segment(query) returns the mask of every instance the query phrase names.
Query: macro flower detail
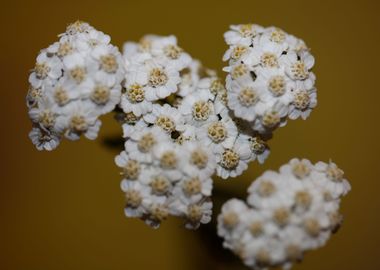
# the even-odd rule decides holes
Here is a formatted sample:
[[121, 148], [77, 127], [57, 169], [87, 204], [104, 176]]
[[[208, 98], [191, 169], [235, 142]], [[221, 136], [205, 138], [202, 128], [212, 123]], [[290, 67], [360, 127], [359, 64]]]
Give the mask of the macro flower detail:
[[342, 170], [338, 168], [336, 164], [331, 162], [327, 163], [321, 162], [314, 164], [307, 160], [292, 159], [289, 163], [282, 166], [278, 172], [267, 171], [255, 180], [248, 189], [248, 196], [246, 202], [232, 198], [224, 204], [218, 219], [218, 235], [224, 239], [224, 247], [231, 250], [242, 259], [245, 264], [253, 269], [264, 269], [268, 267], [284, 267], [289, 269], [293, 263], [302, 260], [304, 252], [321, 247], [326, 244], [331, 235], [337, 231], [342, 221], [342, 217], [339, 211], [341, 198], [349, 192], [351, 187], [345, 178]]
[[[276, 128], [286, 125], [286, 119], [307, 118], [317, 103], [316, 97], [315, 76], [312, 71], [314, 64], [314, 58], [302, 40], [296, 38], [280, 29], [273, 27], [264, 28], [257, 25], [233, 25], [230, 30], [225, 33], [225, 40], [229, 47], [223, 58], [229, 65], [223, 69], [228, 73], [226, 82], [228, 105], [237, 117], [249, 122], [251, 129], [262, 134], [271, 134]], [[281, 112], [276, 111], [281, 107]]]
[[110, 44], [110, 38], [86, 23], [78, 21], [68, 26], [66, 32], [58, 36], [59, 40], [40, 52], [37, 58], [35, 67], [29, 76], [30, 90], [27, 96], [27, 105], [29, 109], [29, 115], [33, 124], [33, 130], [28, 134], [38, 150], [52, 150], [56, 148], [63, 137], [72, 140], [78, 140], [82, 134], [90, 140], [96, 139], [101, 123], [98, 117], [113, 110], [120, 101], [121, 91], [121, 82], [124, 76], [124, 68], [122, 58], [117, 48]]

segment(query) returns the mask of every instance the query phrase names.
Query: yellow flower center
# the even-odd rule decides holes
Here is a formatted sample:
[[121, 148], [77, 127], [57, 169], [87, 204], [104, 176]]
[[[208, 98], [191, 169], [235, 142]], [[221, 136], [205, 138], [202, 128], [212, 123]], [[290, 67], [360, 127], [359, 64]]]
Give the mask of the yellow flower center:
[[124, 171], [123, 173], [125, 178], [129, 180], [136, 180], [138, 177], [140, 173], [141, 169], [140, 163], [138, 161], [134, 160], [129, 160], [123, 169]]
[[100, 66], [105, 72], [110, 73], [114, 73], [117, 71], [118, 67], [116, 56], [112, 54], [107, 54], [109, 55], [104, 55], [100, 57]]
[[240, 104], [246, 107], [249, 107], [256, 103], [258, 100], [258, 96], [256, 92], [253, 88], [249, 87], [245, 87], [247, 88], [242, 89], [239, 94], [238, 97]]
[[168, 77], [164, 70], [160, 68], [153, 68], [150, 72], [149, 78], [149, 82], [151, 86], [156, 87], [161, 86], [166, 84], [168, 80]]
[[168, 132], [174, 131], [175, 127], [175, 123], [172, 120], [172, 119], [166, 116], [160, 116], [156, 118], [155, 124], [160, 127], [165, 131]]
[[145, 97], [145, 92], [142, 86], [138, 84], [134, 84], [130, 86], [129, 86], [126, 93], [129, 100], [134, 103], [138, 103], [143, 101]]
[[219, 122], [215, 122], [215, 123], [210, 124], [208, 128], [208, 135], [211, 140], [216, 143], [219, 143], [225, 140], [227, 136], [227, 130], [223, 123]]
[[229, 170], [235, 169], [237, 166], [240, 160], [240, 158], [238, 154], [233, 150], [231, 149], [226, 149], [222, 154], [221, 166]]
[[192, 109], [192, 114], [195, 120], [199, 121], [203, 121], [207, 120], [210, 114], [211, 110], [211, 108], [208, 102], [202, 101], [197, 101], [199, 102], [195, 102]]
[[101, 105], [105, 104], [109, 101], [110, 97], [110, 89], [106, 86], [101, 85], [97, 85], [93, 90], [93, 91], [91, 95], [91, 100], [95, 103], [99, 105]]

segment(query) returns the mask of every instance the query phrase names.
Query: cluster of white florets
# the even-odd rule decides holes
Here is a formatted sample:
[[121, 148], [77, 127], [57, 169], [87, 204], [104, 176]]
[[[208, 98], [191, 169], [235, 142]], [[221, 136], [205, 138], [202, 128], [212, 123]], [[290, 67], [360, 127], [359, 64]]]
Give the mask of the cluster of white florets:
[[[126, 139], [125, 150], [116, 160], [117, 164], [125, 170], [129, 170], [130, 162], [136, 165], [141, 173], [134, 179], [125, 178], [122, 183], [122, 189], [126, 192], [127, 198], [126, 215], [143, 218], [149, 225], [158, 226], [161, 220], [170, 214], [185, 217], [187, 227], [195, 228], [210, 220], [211, 206], [210, 198], [212, 187], [211, 176], [215, 174], [225, 179], [238, 176], [248, 168], [248, 162], [257, 159], [261, 164], [269, 154], [269, 149], [265, 141], [251, 132], [247, 132], [235, 122], [225, 104], [226, 91], [222, 82], [215, 76], [215, 72], [203, 69], [198, 61], [194, 60], [179, 47], [175, 36], [163, 37], [146, 35], [139, 43], [126, 43], [124, 47], [124, 57], [126, 69], [125, 88], [122, 95], [120, 106], [123, 112], [117, 117], [123, 121], [123, 132]], [[151, 182], [159, 176], [166, 179], [165, 191], [160, 193], [153, 187], [157, 182]], [[128, 203], [131, 189], [136, 196], [137, 203]], [[158, 213], [163, 217], [155, 216], [158, 201], [162, 207]], [[194, 206], [198, 207], [196, 212]]]
[[230, 46], [226, 52], [223, 59], [230, 64], [223, 69], [228, 73], [226, 80], [226, 87], [228, 91], [228, 105], [236, 116], [249, 122], [252, 129], [261, 133], [270, 133], [278, 127], [286, 124], [287, 118], [294, 119], [299, 117], [306, 119], [317, 104], [315, 82], [315, 76], [311, 70], [314, 64], [314, 59], [303, 41], [275, 27], [264, 28], [258, 25], [248, 24], [246, 25], [233, 25], [224, 35], [226, 43]]
[[37, 58], [35, 67], [29, 77], [30, 87], [27, 97], [27, 105], [29, 109], [29, 115], [33, 123], [33, 128], [29, 135], [38, 150], [52, 150], [56, 148], [63, 137], [72, 140], [78, 140], [82, 134], [89, 139], [96, 139], [101, 123], [98, 116], [111, 112], [120, 101], [121, 91], [121, 82], [124, 78], [124, 70], [122, 57], [116, 46], [110, 45], [110, 37], [92, 27], [86, 23], [79, 21], [68, 26], [66, 32], [60, 35], [59, 40], [47, 48], [42, 50]]
[[304, 252], [323, 246], [329, 238], [339, 227], [343, 219], [339, 212], [340, 198], [348, 193], [351, 187], [348, 181], [344, 178], [343, 171], [333, 163], [318, 162], [314, 166], [307, 160], [292, 159], [288, 164], [282, 166], [279, 172], [268, 171], [253, 182], [248, 191], [247, 203], [237, 199], [231, 199], [223, 205], [221, 213], [218, 218], [218, 235], [224, 238], [224, 246], [238, 255], [246, 264], [254, 269], [262, 269], [273, 266], [279, 266], [290, 267], [293, 262], [301, 260]]

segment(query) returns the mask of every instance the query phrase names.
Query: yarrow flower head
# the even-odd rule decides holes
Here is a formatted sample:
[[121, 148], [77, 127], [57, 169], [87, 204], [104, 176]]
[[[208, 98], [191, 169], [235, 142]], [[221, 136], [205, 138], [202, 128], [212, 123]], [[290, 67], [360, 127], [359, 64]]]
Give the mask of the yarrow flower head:
[[[116, 159], [117, 164], [123, 168], [123, 183], [130, 181], [139, 181], [136, 191], [141, 195], [140, 205], [131, 205], [140, 211], [129, 211], [130, 205], [126, 205], [126, 216], [142, 218], [147, 224], [155, 228], [170, 215], [184, 217], [186, 228], [195, 229], [202, 223], [206, 223], [210, 221], [212, 203], [210, 198], [212, 190], [212, 182], [211, 177], [215, 174], [224, 179], [242, 174], [248, 167], [249, 162], [258, 159], [261, 164], [269, 154], [269, 147], [252, 130], [244, 129], [237, 124], [226, 105], [226, 90], [221, 80], [217, 77], [215, 72], [202, 67], [199, 61], [193, 59], [178, 45], [175, 36], [164, 37], [149, 35], [142, 38], [139, 43], [127, 42], [124, 46], [124, 59], [126, 68], [125, 83], [120, 105], [122, 111], [121, 115], [124, 136], [126, 140], [125, 149]], [[137, 163], [141, 173], [136, 179], [127, 178], [125, 172], [126, 161], [133, 160], [133, 164]], [[156, 217], [158, 212], [162, 217]]]
[[27, 97], [27, 105], [29, 109], [29, 115], [33, 123], [33, 128], [29, 135], [33, 143], [40, 150], [53, 150], [58, 146], [62, 138], [65, 137], [70, 140], [78, 140], [82, 134], [91, 140], [96, 139], [100, 125], [99, 116], [111, 112], [120, 101], [121, 91], [121, 82], [124, 77], [124, 65], [121, 55], [116, 47], [110, 44], [110, 37], [83, 22], [77, 21], [67, 27], [67, 31], [59, 36], [59, 40], [40, 52], [37, 58], [35, 66], [29, 77], [30, 88]]
[[252, 129], [262, 134], [270, 133], [278, 127], [285, 125], [287, 118], [292, 119], [301, 118], [306, 119], [317, 104], [315, 82], [315, 76], [312, 70], [314, 63], [314, 58], [303, 41], [275, 27], [266, 28], [256, 25], [233, 25], [230, 30], [225, 33], [225, 40], [229, 47], [223, 58], [229, 65], [223, 69], [228, 73], [226, 80], [226, 87], [228, 91], [228, 106], [234, 112], [235, 116], [249, 122]]
[[331, 162], [327, 163], [319, 162], [314, 165], [306, 159], [293, 159], [287, 164], [282, 166], [278, 172], [268, 171], [254, 181], [248, 189], [249, 194], [246, 202], [232, 198], [224, 204], [218, 219], [218, 235], [224, 239], [223, 245], [239, 256], [245, 264], [253, 269], [264, 269], [279, 266], [290, 268], [293, 262], [300, 261], [306, 251], [315, 249], [323, 246], [334, 232], [341, 226], [342, 216], [339, 211], [341, 197], [345, 196], [351, 189], [350, 185], [344, 177], [343, 171]]

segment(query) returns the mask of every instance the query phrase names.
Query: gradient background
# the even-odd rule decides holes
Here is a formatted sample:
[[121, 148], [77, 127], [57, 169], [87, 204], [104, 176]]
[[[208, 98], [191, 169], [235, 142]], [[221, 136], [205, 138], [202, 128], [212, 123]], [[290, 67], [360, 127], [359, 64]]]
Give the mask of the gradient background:
[[0, 26], [1, 121], [0, 220], [0, 268], [5, 270], [132, 269], [246, 269], [228, 258], [230, 253], [214, 251], [211, 231], [195, 232], [183, 230], [180, 220], [171, 219], [155, 232], [138, 220], [126, 219], [123, 214], [124, 197], [119, 188], [120, 177], [113, 161], [116, 152], [101, 145], [102, 138], [120, 133], [120, 129], [111, 116], [105, 117], [99, 141], [64, 142], [55, 152], [36, 152], [27, 135], [31, 127], [24, 100], [28, 87], [27, 78], [39, 50], [57, 40], [56, 35], [64, 31], [67, 24], [78, 19], [90, 22], [96, 28], [110, 35], [114, 44], [120, 46], [127, 40], [135, 40], [148, 33], [177, 35], [180, 45], [210, 68], [221, 70], [223, 65], [221, 58], [226, 48], [222, 36], [230, 24], [254, 22], [266, 26], [275, 25], [305, 40], [315, 57], [319, 105], [307, 121], [298, 120], [277, 131], [271, 143], [272, 153], [263, 167], [253, 163], [248, 172], [238, 179], [222, 183], [218, 180], [217, 187], [243, 196], [250, 181], [267, 169], [276, 169], [293, 157], [305, 157], [314, 161], [332, 159], [343, 168], [354, 189], [343, 201], [342, 211], [346, 218], [341, 231], [333, 237], [325, 248], [307, 254], [304, 262], [293, 269], [363, 269], [370, 270], [380, 269], [380, 194], [379, 169], [380, 63], [379, 50], [380, 34], [379, 3], [375, 1], [324, 1], [224, 1], [92, 1], [20, 1], [14, 0], [1, 3]]

